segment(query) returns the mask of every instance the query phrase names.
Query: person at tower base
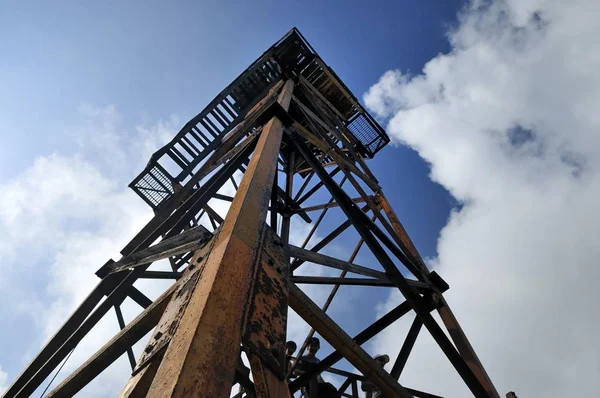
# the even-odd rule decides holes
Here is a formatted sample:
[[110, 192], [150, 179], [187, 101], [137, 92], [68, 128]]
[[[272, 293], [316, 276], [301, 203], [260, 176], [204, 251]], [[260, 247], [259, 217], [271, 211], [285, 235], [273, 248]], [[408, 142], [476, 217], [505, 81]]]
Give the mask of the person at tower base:
[[[309, 398], [337, 398], [342, 396], [340, 394], [332, 384], [325, 381], [319, 373], [310, 380], [306, 391]], [[307, 346], [308, 350], [307, 354], [298, 359], [298, 363], [294, 371], [294, 375], [298, 376], [312, 370], [320, 361], [316, 356], [316, 354], [320, 348], [320, 342], [318, 338], [312, 337], [309, 341]]]
[[[366, 392], [366, 398], [385, 398], [382, 391], [375, 384], [369, 380], [365, 380], [361, 386], [362, 391]], [[378, 355], [373, 358], [383, 368], [388, 362], [389, 364], [390, 359], [388, 355], [382, 354], [384, 355]]]
[[289, 341], [285, 344], [286, 366], [286, 370], [285, 368], [286, 374], [291, 367], [292, 367], [294, 358], [293, 359], [293, 355], [297, 348], [297, 344], [293, 341]]

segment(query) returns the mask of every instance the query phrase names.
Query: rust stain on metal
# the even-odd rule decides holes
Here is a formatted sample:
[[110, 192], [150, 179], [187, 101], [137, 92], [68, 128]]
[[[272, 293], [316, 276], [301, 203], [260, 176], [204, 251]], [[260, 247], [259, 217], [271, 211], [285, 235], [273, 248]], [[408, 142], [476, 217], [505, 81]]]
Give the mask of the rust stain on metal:
[[397, 236], [400, 240], [401, 248], [409, 257], [411, 261], [419, 266], [424, 273], [429, 273], [427, 267], [412, 241], [395, 213], [383, 193], [378, 193], [377, 198], [382, 209], [388, 217]]
[[250, 351], [263, 360], [273, 373], [283, 380], [285, 376], [285, 349], [288, 301], [289, 265], [289, 254], [277, 235], [269, 228], [265, 227], [265, 238], [262, 245], [263, 251], [259, 259], [253, 292], [248, 311], [249, 315], [243, 341], [244, 346]]
[[[151, 397], [190, 396], [228, 397], [236, 367], [247, 308], [265, 226], [265, 222], [273, 179], [276, 172], [278, 155], [283, 134], [283, 125], [277, 117], [273, 117], [263, 128], [254, 153], [221, 229], [214, 239], [214, 246], [207, 258], [201, 278], [196, 285], [162, 361], [147, 396]], [[289, 104], [294, 81], [287, 81], [278, 100], [281, 104]]]
[[205, 245], [202, 249], [196, 251], [192, 257], [191, 264], [178, 282], [179, 286], [167, 306], [159, 323], [155, 329], [151, 338], [144, 351], [138, 361], [133, 373], [134, 376], [143, 369], [160, 354], [162, 353], [171, 340], [179, 324], [181, 317], [187, 306], [192, 293], [199, 280], [202, 276], [207, 255], [211, 250], [214, 242], [214, 238], [210, 244]]
[[291, 398], [291, 394], [286, 381], [280, 378], [272, 372], [270, 368], [265, 367], [265, 363], [262, 358], [253, 353], [249, 353], [249, 358], [253, 376], [257, 398], [270, 398], [274, 397], [281, 398]]

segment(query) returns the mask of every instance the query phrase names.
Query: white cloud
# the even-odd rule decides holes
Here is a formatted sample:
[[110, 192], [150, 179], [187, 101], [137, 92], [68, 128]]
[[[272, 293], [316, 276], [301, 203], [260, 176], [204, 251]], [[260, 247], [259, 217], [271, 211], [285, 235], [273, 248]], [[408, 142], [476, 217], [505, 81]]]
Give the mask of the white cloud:
[[[596, 38], [600, 36], [600, 3], [589, 1], [500, 1], [489, 4], [472, 4], [463, 11], [458, 27], [449, 34], [452, 52], [434, 57], [418, 75], [412, 76], [390, 70], [365, 96], [366, 104], [383, 117], [389, 117], [388, 131], [396, 142], [413, 147], [431, 166], [431, 178], [449, 190], [464, 206], [454, 212], [439, 238], [436, 269], [451, 285], [447, 297], [501, 395], [513, 389], [520, 396], [562, 397], [567, 396], [595, 396], [600, 386], [600, 353], [595, 332], [600, 324], [596, 315], [599, 247], [595, 236], [599, 220], [600, 174], [600, 96], [600, 46]], [[401, 379], [404, 384], [453, 398], [469, 395], [430, 338], [423, 333]], [[399, 338], [408, 325], [398, 325], [376, 342], [376, 350], [399, 349]], [[400, 299], [394, 294], [387, 305]]]
[[2, 369], [0, 366], [0, 393], [3, 393], [8, 387], [8, 383], [7, 385], [8, 379], [8, 375], [6, 372], [2, 371]]
[[[114, 106], [99, 108], [87, 105], [80, 109], [82, 121], [80, 126], [69, 131], [80, 142], [81, 148], [77, 154], [68, 157], [57, 153], [38, 157], [31, 166], [12, 180], [0, 185], [0, 254], [2, 255], [0, 285], [7, 294], [4, 303], [6, 309], [13, 308], [17, 315], [27, 314], [36, 328], [37, 341], [17, 341], [9, 352], [11, 356], [22, 356], [22, 360], [12, 361], [24, 366], [99, 281], [94, 272], [110, 258], [118, 259], [120, 250], [151, 217], [151, 210], [124, 184], [141, 169], [151, 153], [161, 145], [169, 134], [174, 135], [176, 117], [167, 122], [161, 121], [152, 126], [138, 126], [131, 129], [123, 125]], [[109, 314], [97, 328], [79, 344], [55, 383], [85, 360], [119, 329], [113, 312]], [[83, 393], [89, 396], [114, 396], [126, 381], [129, 373], [126, 359], [121, 359]], [[144, 291], [154, 296], [164, 288], [164, 283], [150, 281], [144, 284]], [[140, 309], [127, 301], [123, 307], [124, 317], [130, 320]], [[5, 369], [10, 372], [10, 379], [14, 378], [22, 369]], [[6, 372], [0, 372], [0, 387], [5, 385]], [[27, 262], [22, 256], [27, 252]], [[10, 322], [10, 312], [5, 320]]]

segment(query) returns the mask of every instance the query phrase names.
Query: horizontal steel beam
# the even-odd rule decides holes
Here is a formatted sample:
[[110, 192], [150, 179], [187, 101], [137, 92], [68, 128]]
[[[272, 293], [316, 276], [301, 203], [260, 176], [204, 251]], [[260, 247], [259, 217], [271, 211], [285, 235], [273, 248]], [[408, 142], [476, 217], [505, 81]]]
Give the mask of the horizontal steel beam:
[[[310, 212], [320, 210], [327, 208], [332, 208], [337, 207], [340, 205], [336, 202], [331, 202], [333, 203], [327, 203], [319, 205], [311, 206], [299, 209], [298, 211]], [[362, 197], [359, 197], [352, 199], [354, 203], [361, 203], [365, 201], [366, 200]]]
[[140, 278], [143, 279], [174, 279], [176, 280], [180, 278], [183, 274], [182, 272], [162, 271], [145, 271], [145, 272], [141, 274]]
[[363, 286], [386, 287], [392, 287], [396, 286], [392, 282], [388, 280], [364, 278], [330, 277], [308, 276], [293, 276], [289, 279], [296, 284], [308, 284], [331, 285], [344, 285]]
[[387, 276], [384, 272], [378, 271], [370, 268], [355, 264], [313, 251], [304, 249], [293, 245], [289, 245], [290, 256], [302, 260], [345, 271], [353, 273], [387, 280]]
[[112, 273], [127, 270], [138, 265], [147, 264], [163, 259], [183, 253], [194, 251], [204, 246], [213, 235], [202, 226], [199, 226], [183, 232], [171, 238], [165, 239], [154, 245], [125, 257], [109, 266]]
[[[292, 276], [291, 281], [297, 284], [310, 284], [333, 285], [348, 285], [365, 286], [388, 287], [393, 287], [397, 286], [388, 279], [351, 278], [343, 277], [332, 277], [306, 276], [299, 275], [297, 276]], [[406, 280], [410, 287], [411, 286], [424, 292], [431, 292], [431, 288], [426, 284], [422, 282], [414, 280]]]

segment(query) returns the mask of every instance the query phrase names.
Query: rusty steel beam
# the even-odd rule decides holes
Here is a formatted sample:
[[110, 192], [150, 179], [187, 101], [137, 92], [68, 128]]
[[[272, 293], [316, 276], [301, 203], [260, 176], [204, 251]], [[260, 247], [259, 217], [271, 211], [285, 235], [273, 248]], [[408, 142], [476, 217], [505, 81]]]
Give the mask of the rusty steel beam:
[[239, 384], [241, 390], [255, 395], [256, 391], [254, 382], [250, 378], [250, 369], [246, 367], [242, 360], [241, 355], [238, 359], [237, 367], [236, 367], [234, 379], [234, 385]]
[[[293, 194], [293, 184], [295, 172], [294, 167], [295, 157], [296, 153], [294, 151], [287, 149], [288, 161], [286, 167], [286, 182], [285, 193], [288, 198], [292, 198]], [[291, 209], [285, 201], [284, 202], [285, 207], [282, 213], [282, 220], [281, 231], [280, 235], [284, 243], [289, 243], [289, 239], [291, 223]], [[309, 181], [310, 177], [306, 180]], [[295, 201], [295, 198], [292, 199]]]
[[[319, 181], [307, 192], [300, 198], [295, 203], [299, 206], [321, 188], [325, 184], [321, 181]], [[342, 170], [338, 167], [337, 167], [328, 174], [332, 177], [334, 176]]]
[[420, 330], [422, 326], [421, 320], [416, 316], [410, 328], [396, 360], [394, 364], [390, 373], [393, 378], [398, 379], [402, 372], [410, 354], [418, 336]]
[[294, 285], [290, 285], [289, 297], [290, 303], [290, 307], [308, 323], [312, 325], [319, 334], [325, 339], [338, 351], [343, 354], [346, 359], [388, 395], [394, 397], [399, 397], [412, 398], [410, 394], [395, 380], [379, 366], [375, 360], [371, 358], [368, 354], [311, 300], [307, 295]]
[[[406, 301], [396, 307], [356, 335], [353, 339], [358, 345], [363, 344], [378, 334], [397, 320], [411, 311], [411, 305]], [[343, 358], [342, 354], [336, 351], [326, 357], [317, 364], [312, 371], [307, 372], [290, 383], [290, 390], [293, 392], [297, 391], [311, 379], [314, 375], [322, 372], [336, 363]]]
[[219, 224], [219, 225], [223, 223], [224, 220], [223, 219], [212, 207], [207, 204], [203, 207], [203, 208], [208, 216]]
[[157, 229], [160, 230], [161, 225], [181, 204], [189, 199], [194, 193], [194, 186], [210, 173], [229, 153], [237, 148], [236, 146], [251, 129], [256, 123], [258, 119], [270, 109], [274, 100], [273, 96], [281, 84], [277, 83], [252, 109], [248, 111], [243, 120], [237, 125], [224, 137], [219, 136], [214, 139], [209, 147], [213, 152], [204, 164], [184, 186], [170, 198], [168, 202], [163, 205], [153, 219], [147, 223], [137, 235], [125, 246], [121, 252], [124, 256], [128, 255], [139, 249], [150, 236], [154, 234]]
[[[347, 158], [338, 146], [333, 143], [330, 138], [324, 134], [320, 134], [319, 129], [314, 125], [314, 134], [295, 121], [292, 126], [300, 135], [313, 145], [318, 148], [324, 153], [333, 158], [337, 165], [343, 170], [351, 171], [360, 178], [375, 192], [377, 192], [381, 189], [376, 181], [374, 181], [367, 176], [358, 169], [351, 160]], [[308, 111], [304, 105], [299, 102], [297, 102], [302, 109]]]
[[[300, 210], [308, 213], [308, 212], [325, 209], [326, 208], [332, 208], [337, 207], [340, 205], [338, 203], [334, 202], [330, 203], [329, 203], [301, 208]], [[362, 197], [359, 197], [352, 199], [354, 203], [361, 203], [365, 201], [366, 200]]]
[[[148, 393], [147, 397], [157, 397], [189, 395], [219, 397], [228, 397], [230, 392], [222, 387], [231, 385], [234, 375], [250, 289], [250, 282], [256, 266], [256, 261], [264, 234], [264, 227], [272, 183], [277, 166], [277, 160], [284, 129], [282, 121], [276, 116], [270, 119], [262, 130], [252, 157], [219, 234], [215, 238], [214, 245], [203, 269], [202, 278], [194, 290], [173, 337], [174, 344], [169, 344]], [[289, 105], [294, 81], [287, 81], [278, 101], [285, 110]]]
[[280, 204], [279, 206], [278, 185], [278, 172], [276, 171], [275, 173], [271, 191], [271, 196], [269, 209], [270, 213], [270, 227], [276, 232], [278, 229], [277, 225], [278, 223], [278, 215], [279, 211]]
[[[387, 235], [372, 221], [369, 227], [372, 231], [383, 244], [398, 258], [413, 275], [424, 282], [428, 282], [427, 276], [428, 272], [423, 271], [413, 259], [405, 254], [403, 247], [403, 243], [396, 233], [394, 229], [382, 215], [379, 210], [379, 206], [375, 202], [372, 196], [369, 196], [356, 180], [350, 172], [343, 170], [344, 174], [353, 186], [373, 211], [377, 219], [388, 233]], [[376, 192], [378, 195], [381, 191]]]
[[[56, 342], [58, 346], [52, 353], [48, 353], [46, 362], [40, 365], [34, 373], [28, 380], [24, 380], [21, 388], [13, 394], [6, 393], [5, 397], [13, 396], [16, 397], [29, 397], [61, 362], [77, 345], [98, 322], [115, 304], [120, 303], [127, 297], [132, 281], [136, 279], [143, 268], [137, 268], [127, 274], [113, 291], [97, 306], [93, 312], [86, 314], [88, 315], [71, 334]], [[116, 274], [114, 278], [120, 278]]]
[[[302, 194], [314, 176], [315, 174], [312, 170], [308, 175], [307, 177], [304, 177], [304, 181], [295, 196], [293, 197], [294, 201], [298, 202], [299, 198]], [[295, 154], [296, 153], [292, 151], [292, 153], [294, 153]]]
[[58, 386], [48, 394], [48, 397], [72, 397], [111, 364], [156, 326], [176, 288], [175, 285], [164, 293], [149, 307], [140, 314], [130, 323], [125, 327], [83, 364], [69, 376]]
[[148, 308], [152, 303], [152, 300], [151, 300], [134, 286], [130, 286], [127, 294], [129, 298], [130, 298], [144, 309]]
[[132, 376], [118, 396], [120, 398], [145, 398], [148, 391], [154, 379], [154, 377], [160, 365], [160, 358], [154, 361], [137, 373]]
[[[116, 315], [120, 329], [121, 330], [125, 329], [126, 325], [124, 319], [120, 306], [121, 305], [115, 305], [114, 307]], [[130, 365], [132, 370], [135, 369], [136, 363], [136, 361], [135, 356], [133, 352], [132, 347], [128, 347], [130, 348], [127, 348], [127, 354]]]
[[109, 267], [113, 273], [123, 271], [141, 265], [147, 264], [176, 255], [196, 250], [207, 242], [213, 235], [202, 226], [197, 226], [171, 238], [165, 239], [154, 245], [139, 251], [112, 264]]
[[341, 393], [345, 392], [350, 385], [352, 381], [352, 378], [348, 377], [342, 384], [338, 390], [339, 393]]
[[242, 337], [242, 343], [246, 353], [260, 362], [257, 370], [263, 374], [265, 384], [257, 388], [257, 392], [269, 390], [276, 387], [272, 385], [276, 378], [284, 382], [286, 365], [285, 348], [288, 306], [289, 270], [289, 256], [285, 245], [272, 229], [266, 227], [257, 263], [258, 265], [252, 278], [253, 283], [251, 295], [247, 309], [247, 325]]
[[176, 280], [180, 278], [183, 274], [181, 272], [163, 271], [145, 271], [141, 274], [140, 279], [172, 279]]
[[295, 276], [291, 277], [291, 282], [298, 284], [334, 285], [370, 286], [379, 287], [396, 287], [389, 279], [367, 278], [330, 277], [310, 276], [302, 276]]
[[291, 196], [286, 193], [281, 187], [277, 186], [278, 194], [286, 204], [286, 207], [289, 207], [293, 213], [298, 215], [306, 222], [311, 224], [312, 220], [300, 207], [291, 197]]
[[[352, 226], [352, 222], [348, 219], [342, 223], [335, 229], [326, 236], [320, 241], [311, 248], [310, 251], [317, 252], [322, 249], [326, 246], [332, 241], [340, 235], [351, 226]], [[305, 262], [302, 260], [294, 260], [291, 265], [292, 272], [301, 266]], [[368, 206], [364, 206], [361, 210], [364, 211], [368, 211]], [[309, 241], [310, 240], [306, 239], [303, 245], [304, 248]], [[327, 209], [323, 210], [326, 211]]]
[[[321, 223], [328, 211], [328, 209], [327, 208], [322, 210], [318, 217], [316, 221], [313, 225], [311, 229], [305, 238], [301, 246], [303, 248], [305, 248]], [[333, 203], [334, 199], [332, 196], [328, 202], [329, 203]], [[343, 179], [340, 184], [343, 185], [345, 181], [345, 179]], [[335, 236], [331, 238], [331, 239], [335, 238]], [[324, 243], [325, 246], [328, 243]], [[342, 229], [340, 233], [343, 231]], [[294, 267], [293, 270], [295, 269]]]
[[233, 197], [226, 195], [218, 193], [217, 193], [213, 195], [213, 199], [218, 199], [224, 201], [231, 202], [233, 201]]
[[[341, 285], [335, 285], [332, 289], [322, 308], [323, 311], [326, 312], [331, 304], [339, 289]], [[299, 352], [298, 357], [302, 356], [310, 340], [314, 336], [315, 330], [312, 326], [305, 339]], [[358, 254], [364, 242], [364, 241], [361, 237], [355, 246], [353, 251], [350, 256], [348, 260], [349, 264], [353, 262]], [[288, 372], [288, 376], [292, 374], [298, 362], [296, 360], [290, 368]], [[347, 272], [345, 270], [341, 272], [340, 277], [343, 278], [346, 276]]]
[[346, 371], [339, 369], [331, 367], [325, 370], [326, 372], [346, 377], [355, 379], [361, 381], [366, 380], [365, 376]]
[[293, 245], [289, 245], [290, 256], [298, 259], [303, 260], [333, 268], [371, 277], [383, 279], [387, 279], [385, 273], [383, 272], [342, 260], [329, 256], [301, 248]]
[[259, 357], [254, 354], [250, 354], [249, 356], [256, 392], [257, 398], [291, 398], [290, 391], [287, 384], [284, 379], [277, 377], [270, 369], [266, 367], [264, 361]]
[[387, 216], [391, 223], [396, 235], [399, 239], [401, 244], [400, 246], [404, 253], [412, 259], [425, 273], [429, 273], [428, 269], [418, 251], [403, 226], [384, 194], [381, 191], [378, 195], [381, 208]]
[[2, 396], [6, 398], [13, 398], [30, 380], [51, 357], [59, 350], [62, 345], [79, 327], [90, 313], [102, 299], [105, 295], [110, 293], [114, 289], [117, 284], [119, 277], [112, 277], [101, 280], [98, 284], [71, 315], [63, 325], [41, 350]]
[[[394, 283], [386, 277], [385, 279], [373, 278], [324, 277], [316, 276], [301, 276], [292, 276], [291, 281], [297, 284], [308, 284], [331, 285], [346, 285], [365, 286], [388, 287], [397, 287]], [[407, 279], [408, 285], [416, 289], [426, 292], [431, 292], [431, 289], [428, 285], [418, 281]]]
[[352, 382], [352, 396], [353, 398], [357, 398], [359, 397], [358, 392], [358, 386], [357, 381], [355, 378]]
[[[397, 287], [411, 305], [430, 333], [473, 394], [477, 397], [485, 397], [489, 394], [476, 376], [430, 313], [422, 304], [419, 296], [415, 289], [409, 285], [405, 278], [385, 251], [377, 239], [384, 243], [388, 242], [394, 245], [363, 212], [359, 210], [349, 197], [335, 182], [320, 165], [318, 161], [301, 140], [295, 140], [297, 146], [304, 159], [312, 166], [319, 177], [324, 181], [325, 185], [332, 195], [340, 202], [341, 208], [385, 270], [389, 278], [396, 283]], [[418, 273], [417, 277], [424, 276]], [[391, 251], [393, 249], [386, 244]]]

